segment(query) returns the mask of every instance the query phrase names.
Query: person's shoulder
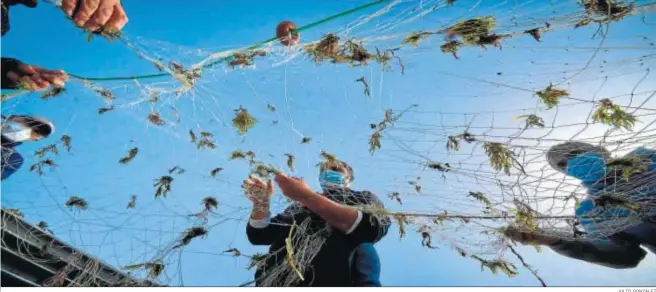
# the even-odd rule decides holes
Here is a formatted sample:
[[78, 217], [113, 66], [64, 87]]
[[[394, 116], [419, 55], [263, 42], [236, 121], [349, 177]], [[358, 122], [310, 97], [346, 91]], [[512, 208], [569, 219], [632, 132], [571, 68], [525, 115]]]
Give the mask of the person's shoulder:
[[376, 197], [376, 196], [373, 192], [366, 190], [349, 190], [351, 194], [351, 195], [359, 197], [368, 197], [366, 198], [372, 197]]
[[377, 203], [381, 203], [381, 202], [378, 196], [374, 193], [370, 191], [366, 190], [359, 190], [355, 191], [353, 190], [351, 191], [352, 197], [356, 197], [358, 201], [362, 203], [368, 204]]
[[22, 144], [22, 142], [16, 142], [8, 138], [6, 138], [3, 134], [1, 137], [1, 146], [4, 148], [13, 148], [17, 146]]

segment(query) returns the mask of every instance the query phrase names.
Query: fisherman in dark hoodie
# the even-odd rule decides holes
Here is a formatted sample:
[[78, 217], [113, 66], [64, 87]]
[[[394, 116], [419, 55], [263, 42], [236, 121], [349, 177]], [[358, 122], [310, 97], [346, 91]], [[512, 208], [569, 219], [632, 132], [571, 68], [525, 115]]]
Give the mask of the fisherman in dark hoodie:
[[[269, 254], [259, 267], [255, 275], [256, 286], [339, 286], [343, 287], [358, 286], [380, 286], [380, 261], [373, 245], [384, 237], [389, 229], [390, 221], [387, 216], [377, 216], [354, 206], [365, 206], [383, 208], [382, 202], [372, 193], [367, 191], [355, 191], [349, 188], [354, 178], [352, 168], [346, 163], [339, 161], [329, 161], [321, 164], [319, 180], [324, 192], [318, 193], [313, 191], [300, 179], [278, 174], [275, 179], [283, 194], [295, 202], [283, 212], [271, 218], [269, 210], [269, 201], [273, 191], [273, 185], [270, 180], [267, 184], [258, 178], [252, 176], [244, 182], [247, 197], [253, 202], [253, 210], [246, 231], [249, 241], [255, 245], [270, 245]], [[305, 223], [307, 227], [303, 232], [302, 236], [323, 241], [318, 249], [305, 251], [316, 254], [309, 262], [301, 263], [304, 267], [302, 280], [292, 271], [286, 275], [277, 275], [275, 271], [280, 266], [288, 265], [285, 239], [287, 238], [293, 225], [297, 228]], [[294, 246], [295, 250], [306, 246]]]

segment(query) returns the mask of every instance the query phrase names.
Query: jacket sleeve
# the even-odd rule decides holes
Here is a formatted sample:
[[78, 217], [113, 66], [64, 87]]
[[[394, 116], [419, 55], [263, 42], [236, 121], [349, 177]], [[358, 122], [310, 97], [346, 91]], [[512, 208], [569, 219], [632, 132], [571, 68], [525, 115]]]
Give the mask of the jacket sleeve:
[[568, 257], [607, 267], [618, 269], [634, 268], [645, 258], [646, 252], [639, 245], [628, 243], [617, 242], [612, 240], [607, 244], [600, 244], [587, 241], [568, 241], [564, 240], [550, 246], [550, 248], [559, 254]]
[[257, 221], [251, 220], [247, 223], [246, 232], [249, 242], [254, 245], [270, 245], [279, 237], [284, 234], [288, 233], [290, 228], [289, 224], [285, 224], [283, 219], [283, 215], [279, 214], [272, 218], [268, 218], [264, 220]]
[[[366, 210], [364, 211], [359, 211], [359, 216], [354, 226], [346, 233], [349, 239], [351, 239], [355, 244], [368, 243], [375, 243], [382, 239], [388, 232], [391, 221], [387, 215], [376, 215]], [[384, 208], [383, 203], [379, 200], [375, 194], [367, 191], [360, 193], [360, 201], [363, 205], [367, 205], [382, 208]]]

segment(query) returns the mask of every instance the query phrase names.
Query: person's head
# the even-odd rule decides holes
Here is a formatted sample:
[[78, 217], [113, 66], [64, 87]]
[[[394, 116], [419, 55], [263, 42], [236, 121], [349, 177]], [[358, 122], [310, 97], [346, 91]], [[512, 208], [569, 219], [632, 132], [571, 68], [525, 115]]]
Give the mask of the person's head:
[[342, 161], [327, 161], [320, 164], [320, 168], [319, 181], [322, 188], [339, 187], [350, 188], [351, 185], [354, 179], [354, 173], [352, 167], [346, 163]]
[[27, 126], [30, 131], [30, 136], [29, 140], [33, 141], [37, 141], [47, 137], [54, 132], [54, 125], [49, 121], [43, 118], [37, 117], [26, 116], [22, 116]]
[[54, 126], [50, 123], [37, 122], [34, 126], [32, 126], [31, 140], [36, 141], [48, 137], [54, 130]]
[[49, 136], [54, 132], [54, 125], [46, 119], [36, 117], [24, 116], [11, 116], [4, 121], [3, 122], [3, 137], [13, 142], [37, 141]]
[[605, 161], [611, 157], [610, 152], [604, 147], [582, 142], [568, 142], [556, 145], [550, 148], [547, 153], [547, 159], [552, 168], [558, 171], [580, 179], [586, 181], [591, 181], [596, 180], [604, 173], [605, 165]]

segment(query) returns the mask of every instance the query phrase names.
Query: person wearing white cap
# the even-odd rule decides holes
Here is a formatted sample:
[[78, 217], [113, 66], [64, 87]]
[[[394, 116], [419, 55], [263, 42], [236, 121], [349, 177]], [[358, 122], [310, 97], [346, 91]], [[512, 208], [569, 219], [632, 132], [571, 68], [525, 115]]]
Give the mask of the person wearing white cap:
[[13, 115], [6, 118], [3, 117], [1, 132], [1, 153], [2, 165], [1, 169], [3, 181], [17, 171], [22, 165], [24, 161], [21, 155], [16, 151], [15, 147], [29, 141], [37, 141], [47, 137], [53, 133], [55, 129], [54, 125], [49, 121], [43, 118], [17, 115]]

